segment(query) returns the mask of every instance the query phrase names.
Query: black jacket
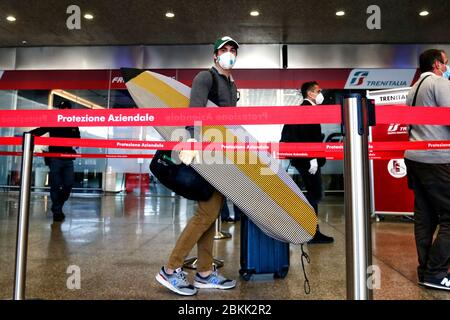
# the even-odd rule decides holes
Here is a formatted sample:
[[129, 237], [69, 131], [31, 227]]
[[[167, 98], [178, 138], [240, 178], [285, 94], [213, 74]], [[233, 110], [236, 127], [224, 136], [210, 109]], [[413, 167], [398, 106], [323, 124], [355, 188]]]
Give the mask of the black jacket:
[[[30, 131], [33, 134], [39, 136], [49, 133], [49, 136], [54, 138], [58, 137], [63, 138], [80, 138], [80, 132], [78, 127], [40, 127], [42, 128], [37, 128]], [[49, 152], [54, 153], [76, 153], [72, 147], [58, 146], [49, 146]]]
[[[297, 124], [293, 125], [289, 124], [283, 126], [281, 138], [280, 142], [323, 142], [324, 135], [322, 133], [320, 124]], [[308, 170], [310, 167], [310, 160], [315, 158], [291, 158], [291, 164], [295, 167], [304, 170]], [[321, 167], [325, 164], [326, 160], [325, 158], [317, 158], [319, 167]], [[312, 105], [308, 100], [304, 100], [301, 106], [310, 106]]]

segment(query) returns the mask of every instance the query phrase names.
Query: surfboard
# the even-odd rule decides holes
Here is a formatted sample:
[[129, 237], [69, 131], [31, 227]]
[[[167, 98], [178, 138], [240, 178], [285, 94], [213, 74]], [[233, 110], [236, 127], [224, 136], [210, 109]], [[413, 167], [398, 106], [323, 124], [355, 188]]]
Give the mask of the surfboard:
[[[226, 163], [195, 162], [190, 165], [221, 193], [235, 204], [259, 227], [268, 235], [278, 240], [295, 244], [301, 244], [311, 240], [316, 231], [317, 221], [316, 214], [297, 185], [271, 154], [263, 150], [233, 150], [219, 151], [215, 150], [215, 158], [226, 158]], [[169, 77], [149, 71], [124, 68], [122, 72], [127, 89], [139, 108], [185, 108], [189, 107], [190, 88], [178, 81]], [[215, 142], [229, 143], [242, 142], [258, 142], [240, 125], [227, 126], [206, 126], [202, 128], [203, 132], [215, 131]], [[175, 130], [183, 130], [183, 127], [169, 126], [159, 126], [154, 128], [164, 139], [171, 141]], [[206, 107], [218, 107], [209, 100]], [[208, 141], [207, 135], [203, 135], [203, 141]], [[241, 161], [248, 158], [250, 161]], [[221, 140], [217, 140], [218, 135]]]

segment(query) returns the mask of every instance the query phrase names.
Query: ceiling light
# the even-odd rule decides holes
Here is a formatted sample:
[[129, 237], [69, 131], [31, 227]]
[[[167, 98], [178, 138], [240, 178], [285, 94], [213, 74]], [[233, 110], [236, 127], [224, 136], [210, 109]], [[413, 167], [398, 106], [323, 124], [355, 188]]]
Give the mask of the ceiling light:
[[336, 16], [344, 16], [345, 14], [345, 12], [343, 11], [337, 11], [336, 14]]
[[8, 15], [6, 19], [10, 22], [15, 22], [16, 20], [16, 18], [14, 16], [10, 15], [9, 17]]
[[251, 11], [250, 14], [251, 16], [255, 17], [260, 15], [259, 11], [253, 10], [255, 11]]
[[22, 44], [27, 44], [27, 42], [28, 41], [24, 40], [23, 39]]
[[176, 15], [172, 12], [168, 12], [164, 15], [168, 18], [174, 18], [175, 16]]
[[429, 12], [425, 10], [423, 11], [422, 11], [418, 14], [421, 16], [428, 16], [429, 14]]
[[87, 12], [84, 16], [84, 18], [88, 20], [92, 20], [94, 17], [92, 14], [88, 13]]

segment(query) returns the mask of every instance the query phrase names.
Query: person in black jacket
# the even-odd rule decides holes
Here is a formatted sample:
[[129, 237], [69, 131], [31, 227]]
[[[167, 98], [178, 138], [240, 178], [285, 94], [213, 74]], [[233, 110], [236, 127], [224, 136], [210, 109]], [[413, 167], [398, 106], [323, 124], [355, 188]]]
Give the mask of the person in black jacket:
[[[314, 209], [317, 216], [318, 212], [318, 204], [323, 196], [323, 192], [321, 174], [320, 168], [325, 164], [326, 158], [294, 158], [289, 161], [291, 161], [291, 165], [295, 167], [300, 174], [305, 188], [307, 190], [306, 197], [309, 202]], [[322, 142], [324, 137], [322, 133], [320, 124], [303, 124], [299, 125], [284, 125], [282, 132], [281, 142]], [[321, 104], [324, 99], [319, 84], [314, 81], [302, 83], [301, 92], [304, 99], [301, 106], [312, 106]], [[309, 243], [332, 243], [334, 239], [321, 233], [317, 225], [317, 230], [315, 235]]]
[[[65, 220], [65, 215], [62, 210], [64, 203], [69, 199], [74, 182], [74, 166], [73, 162], [74, 158], [48, 158], [46, 161], [50, 169], [49, 177], [50, 191], [50, 195], [52, 202], [51, 210], [53, 214], [53, 220], [57, 222]], [[49, 133], [50, 137], [71, 138], [80, 138], [80, 132], [78, 127], [42, 127], [31, 130], [30, 133], [39, 136]], [[49, 146], [49, 153], [77, 153], [72, 147], [54, 146]], [[62, 101], [57, 108], [62, 109], [71, 109], [72, 107], [71, 103], [67, 101]]]

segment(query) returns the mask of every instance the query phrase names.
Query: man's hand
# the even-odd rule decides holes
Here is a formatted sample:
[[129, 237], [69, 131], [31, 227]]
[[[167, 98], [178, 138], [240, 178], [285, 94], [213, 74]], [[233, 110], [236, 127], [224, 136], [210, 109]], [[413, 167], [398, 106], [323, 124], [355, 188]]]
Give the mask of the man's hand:
[[318, 163], [316, 158], [315, 158], [311, 160], [310, 161], [310, 167], [308, 171], [309, 173], [313, 175], [316, 174], [316, 173], [318, 169]]
[[[190, 165], [194, 159], [195, 157], [196, 162], [200, 162], [199, 157], [199, 151], [197, 150], [181, 150], [179, 154], [179, 157], [182, 162], [186, 165]], [[192, 138], [190, 139], [188, 139], [187, 142], [197, 142], [197, 140]]]

